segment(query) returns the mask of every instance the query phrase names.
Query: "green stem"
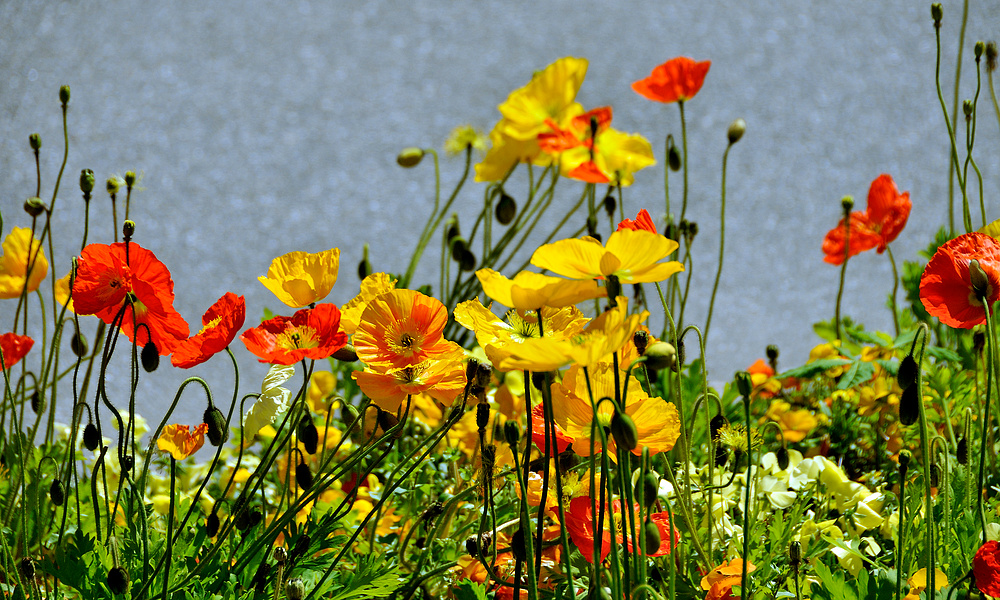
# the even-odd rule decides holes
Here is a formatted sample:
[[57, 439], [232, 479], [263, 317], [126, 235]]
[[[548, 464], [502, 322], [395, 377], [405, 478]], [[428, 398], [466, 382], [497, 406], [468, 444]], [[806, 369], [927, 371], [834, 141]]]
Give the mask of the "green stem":
[[893, 274], [892, 301], [892, 306], [891, 308], [895, 333], [897, 337], [900, 335], [900, 325], [897, 310], [897, 302], [896, 304], [899, 280], [897, 266], [891, 249], [887, 244], [886, 248], [892, 269]]
[[705, 339], [707, 340], [714, 307], [715, 300], [723, 266], [725, 239], [725, 218], [726, 196], [726, 181], [728, 152], [732, 147], [731, 142], [727, 147], [724, 153], [722, 162], [721, 191], [720, 231], [719, 257], [717, 270], [710, 299], [704, 334]]
[[683, 178], [682, 211], [681, 210], [680, 222], [684, 222], [688, 200], [688, 155], [686, 129], [686, 121], [684, 108], [685, 102], [681, 99], [678, 104], [680, 115], [682, 131], [682, 156]]
[[[952, 176], [952, 170], [958, 179], [963, 196], [963, 218], [966, 231], [970, 233], [972, 229], [968, 211], [968, 199], [966, 194], [965, 183], [960, 170], [954, 128], [943, 95], [940, 82], [941, 43], [940, 32], [940, 23], [935, 25], [936, 45], [935, 81], [940, 106], [943, 113], [948, 132], [951, 151], [951, 166], [949, 170], [949, 231], [954, 235], [954, 200]], [[957, 94], [956, 96], [956, 112], [957, 110]], [[956, 87], [958, 84], [958, 78], [956, 78]]]

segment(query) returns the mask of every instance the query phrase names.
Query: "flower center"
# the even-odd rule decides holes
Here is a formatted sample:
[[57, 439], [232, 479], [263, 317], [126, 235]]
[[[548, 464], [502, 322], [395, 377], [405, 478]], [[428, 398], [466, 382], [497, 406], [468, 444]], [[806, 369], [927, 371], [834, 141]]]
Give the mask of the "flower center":
[[199, 332], [199, 334], [203, 333], [206, 331], [216, 327], [220, 323], [222, 319], [221, 317], [217, 317], [204, 325]]
[[319, 346], [319, 342], [314, 328], [306, 326], [299, 326], [297, 327], [290, 327], [277, 336], [275, 342], [275, 346], [288, 350], [293, 350], [307, 348], [315, 348]]
[[397, 355], [405, 357], [410, 357], [421, 352], [424, 340], [423, 334], [418, 331], [404, 330], [400, 327], [394, 331], [390, 331], [386, 336], [386, 344], [390, 352]]

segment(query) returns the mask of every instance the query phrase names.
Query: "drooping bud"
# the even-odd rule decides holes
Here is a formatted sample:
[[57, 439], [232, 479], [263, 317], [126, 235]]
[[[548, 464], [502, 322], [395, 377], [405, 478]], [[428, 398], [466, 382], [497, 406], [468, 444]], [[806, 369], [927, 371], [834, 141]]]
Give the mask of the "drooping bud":
[[225, 417], [221, 411], [213, 405], [207, 408], [203, 414], [203, 422], [208, 425], [207, 436], [212, 446], [217, 447], [228, 440], [228, 431], [226, 427]]
[[85, 195], [89, 195], [93, 191], [95, 184], [95, 176], [93, 170], [89, 169], [82, 169], [80, 177], [80, 186], [81, 190]]
[[248, 522], [249, 528], [253, 528], [262, 523], [263, 519], [263, 515], [262, 511], [258, 509], [255, 509], [249, 513]]
[[155, 343], [150, 340], [143, 347], [140, 354], [140, 357], [143, 368], [147, 373], [152, 373], [158, 368], [159, 362], [159, 354]]
[[956, 454], [957, 462], [963, 466], [968, 464], [969, 456], [967, 439], [963, 436], [957, 441]]
[[645, 350], [644, 354], [647, 358], [646, 364], [649, 369], [659, 370], [665, 368], [674, 368], [676, 361], [676, 351], [673, 345], [663, 341], [658, 341], [649, 345]]
[[509, 420], [504, 425], [504, 439], [512, 449], [516, 449], [519, 439], [519, 429], [517, 424], [514, 420]]
[[937, 488], [940, 484], [940, 476], [941, 470], [940, 466], [936, 463], [932, 463], [929, 469], [930, 477], [929, 481], [932, 488]]
[[742, 396], [748, 398], [752, 395], [753, 385], [752, 379], [749, 373], [745, 371], [736, 372], [736, 377], [737, 389]]
[[341, 362], [357, 362], [358, 357], [352, 344], [348, 344], [335, 352], [331, 357]]
[[[377, 421], [380, 428], [381, 427], [384, 432], [388, 431], [398, 425], [399, 421], [395, 416], [388, 412], [381, 409], [378, 409]], [[401, 429], [394, 434], [397, 439], [402, 433], [402, 429]]]
[[71, 350], [76, 357], [80, 358], [86, 356], [89, 349], [87, 341], [83, 334], [77, 330], [71, 339], [70, 344]]
[[234, 527], [241, 532], [245, 532], [250, 527], [251, 523], [250, 511], [244, 506], [238, 505], [233, 518]]
[[92, 423], [88, 423], [83, 432], [83, 443], [86, 448], [91, 451], [96, 451], [101, 441], [101, 439], [96, 426]]
[[647, 518], [644, 525], [645, 533], [645, 549], [647, 555], [654, 554], [659, 550], [661, 542], [661, 538], [659, 530], [655, 523], [651, 520]]
[[600, 235], [597, 231], [597, 222], [596, 218], [592, 217], [588, 217], [586, 221], [588, 236], [598, 240], [599, 242], [601, 239]]
[[37, 217], [46, 211], [46, 206], [40, 198], [36, 197], [30, 197], [25, 200], [23, 207], [26, 213], [33, 218]]
[[372, 273], [372, 267], [369, 261], [369, 246], [366, 242], [363, 246], [363, 256], [358, 265], [358, 273], [359, 279], [363, 281], [367, 277]]
[[42, 142], [40, 136], [41, 135], [37, 133], [33, 133], [29, 135], [29, 143], [32, 150], [37, 151], [41, 148]]
[[289, 579], [286, 585], [286, 595], [288, 600], [302, 600], [305, 596], [304, 581], [298, 577]]
[[302, 533], [296, 540], [289, 554], [289, 558], [293, 561], [298, 559], [300, 557], [305, 556], [308, 551], [311, 544], [311, 538], [308, 534]]
[[643, 330], [637, 330], [633, 335], [633, 342], [639, 355], [643, 355], [646, 350], [648, 344], [649, 336], [647, 332]]
[[712, 440], [718, 440], [719, 431], [729, 422], [723, 414], [719, 413], [712, 418], [710, 422], [710, 435]]
[[218, 533], [220, 526], [220, 520], [217, 513], [213, 510], [206, 520], [206, 533], [209, 538], [215, 537]]
[[908, 354], [901, 361], [897, 374], [897, 381], [901, 389], [905, 390], [916, 383], [919, 373], [919, 367], [913, 356]]
[[667, 139], [668, 166], [672, 171], [676, 172], [680, 170], [682, 166], [682, 162], [681, 155], [674, 142], [672, 135], [669, 135]]
[[630, 416], [619, 411], [615, 411], [610, 424], [611, 431], [616, 444], [630, 451], [636, 448], [638, 444], [638, 433], [634, 422]]
[[402, 150], [397, 156], [397, 164], [402, 167], [407, 168], [412, 168], [418, 165], [421, 161], [425, 153], [423, 149], [415, 147], [410, 147]]
[[467, 249], [458, 256], [459, 268], [465, 272], [470, 272], [475, 270], [477, 262], [474, 252], [473, 253]]
[[109, 571], [107, 577], [107, 584], [108, 588], [113, 594], [118, 595], [124, 594], [127, 590], [129, 581], [129, 578], [126, 570], [119, 566], [114, 566]]
[[70, 101], [71, 95], [70, 85], [62, 85], [59, 90], [59, 97], [61, 104], [66, 105]]
[[899, 404], [899, 422], [905, 426], [909, 426], [913, 424], [917, 421], [919, 414], [919, 405], [920, 399], [919, 390], [919, 386], [913, 385], [904, 389]]
[[781, 446], [776, 452], [777, 463], [780, 470], [784, 471], [788, 469], [790, 463], [790, 459], [788, 450], [785, 446]]
[[501, 195], [495, 209], [495, 217], [498, 222], [503, 225], [507, 225], [512, 222], [516, 215], [517, 209], [517, 205], [515, 200], [505, 192], [501, 192]]
[[65, 492], [61, 480], [55, 479], [52, 483], [49, 490], [49, 496], [54, 506], [62, 506], [65, 500]]
[[746, 123], [743, 118], [738, 118], [731, 123], [727, 132], [728, 143], [732, 145], [738, 142], [744, 134], [746, 129]]
[[313, 420], [311, 415], [307, 413], [303, 416], [298, 425], [297, 429], [298, 441], [303, 444], [305, 451], [312, 456], [316, 453], [318, 446], [318, 430]]
[[617, 205], [615, 197], [609, 192], [603, 199], [603, 206], [610, 219], [613, 218]]
[[523, 562], [526, 558], [525, 536], [520, 526], [511, 537], [510, 544], [511, 550], [516, 560]]
[[35, 414], [39, 414], [43, 412], [46, 408], [46, 404], [45, 397], [36, 389], [32, 394], [30, 400], [30, 404], [32, 409]]
[[638, 480], [635, 487], [635, 496], [644, 507], [650, 507], [656, 500], [658, 495], [659, 485], [659, 480], [655, 473], [651, 472], [647, 472], [644, 477]]
[[134, 221], [130, 220], [125, 220], [123, 224], [123, 235], [126, 240], [130, 240], [134, 236], [135, 230], [136, 225]]

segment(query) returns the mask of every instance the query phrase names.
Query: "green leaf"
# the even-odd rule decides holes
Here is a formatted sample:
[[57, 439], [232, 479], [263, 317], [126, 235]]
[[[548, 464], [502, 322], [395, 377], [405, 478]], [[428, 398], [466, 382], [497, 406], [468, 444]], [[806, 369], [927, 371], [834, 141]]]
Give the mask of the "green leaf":
[[842, 358], [829, 358], [827, 359], [820, 359], [797, 368], [792, 369], [777, 376], [781, 379], [790, 377], [799, 378], [811, 378], [831, 368], [849, 365], [852, 361]]
[[861, 385], [871, 380], [874, 375], [874, 365], [870, 362], [860, 360], [853, 363], [848, 373], [843, 376], [837, 385], [837, 389], [844, 390]]
[[843, 574], [841, 572], [833, 573], [821, 560], [816, 560], [813, 564], [813, 568], [822, 585], [812, 587], [813, 591], [816, 597], [825, 598], [832, 600], [858, 600], [858, 596], [855, 592], [849, 585], [845, 583]]
[[470, 580], [463, 580], [459, 585], [452, 590], [455, 596], [456, 600], [486, 600], [486, 589], [484, 585], [479, 583], [475, 583]]
[[926, 353], [939, 361], [958, 362], [961, 358], [959, 354], [953, 350], [936, 346], [932, 346], [928, 345], [926, 349]]
[[360, 559], [357, 570], [345, 573], [340, 581], [336, 582], [336, 586], [340, 591], [332, 600], [349, 600], [354, 598], [365, 597], [383, 598], [389, 596], [404, 583], [405, 579], [400, 576], [398, 566], [387, 563], [381, 555], [370, 555]]

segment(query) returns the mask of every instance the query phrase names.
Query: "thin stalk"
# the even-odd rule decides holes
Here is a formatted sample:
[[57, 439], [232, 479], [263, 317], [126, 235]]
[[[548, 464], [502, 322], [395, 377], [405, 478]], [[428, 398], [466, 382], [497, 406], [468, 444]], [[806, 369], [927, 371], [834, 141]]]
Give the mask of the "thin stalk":
[[731, 142], [727, 147], [724, 153], [722, 163], [721, 186], [720, 232], [719, 257], [717, 271], [715, 278], [711, 295], [704, 333], [705, 340], [707, 340], [714, 307], [715, 300], [723, 266], [725, 242], [725, 218], [726, 196], [726, 181], [728, 152], [733, 147]]
[[891, 248], [886, 244], [886, 248], [892, 269], [893, 274], [892, 301], [892, 306], [891, 310], [892, 314], [895, 333], [897, 337], [900, 335], [900, 325], [897, 310], [897, 302], [896, 304], [899, 280], [897, 267]]

